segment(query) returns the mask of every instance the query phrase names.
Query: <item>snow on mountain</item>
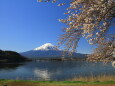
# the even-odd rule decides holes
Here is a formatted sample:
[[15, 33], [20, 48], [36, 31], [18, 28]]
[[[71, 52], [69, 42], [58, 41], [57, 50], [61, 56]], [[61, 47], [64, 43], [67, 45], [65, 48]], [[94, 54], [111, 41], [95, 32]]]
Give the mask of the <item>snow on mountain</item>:
[[[39, 47], [32, 50], [20, 53], [21, 55], [29, 58], [58, 58], [62, 57], [62, 53], [65, 51], [59, 49], [55, 46], [50, 43], [47, 43]], [[79, 58], [86, 57], [86, 55], [85, 54], [75, 53], [74, 51], [73, 56], [70, 57], [78, 57]], [[68, 52], [66, 52], [65, 57], [66, 57], [70, 56], [68, 54]]]
[[34, 49], [35, 50], [58, 50], [58, 48], [50, 43], [47, 43], [39, 47]]

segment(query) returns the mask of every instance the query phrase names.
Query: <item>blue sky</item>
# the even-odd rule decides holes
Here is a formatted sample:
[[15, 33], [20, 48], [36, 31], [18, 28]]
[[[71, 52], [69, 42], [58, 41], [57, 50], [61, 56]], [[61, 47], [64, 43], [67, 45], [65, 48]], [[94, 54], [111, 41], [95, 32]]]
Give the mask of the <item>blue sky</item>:
[[[27, 51], [40, 46], [46, 43], [51, 43], [54, 45], [58, 44], [57, 43], [57, 40], [60, 34], [62, 34], [62, 28], [65, 27], [65, 24], [59, 22], [58, 19], [59, 19], [67, 17], [62, 13], [66, 12], [66, 7], [58, 7], [57, 4], [47, 3], [40, 3], [36, 1], [38, 0], [0, 0], [0, 49], [5, 50], [10, 50], [20, 52]], [[82, 38], [79, 43], [77, 50], [80, 53], [89, 53], [92, 51], [93, 47], [88, 44], [87, 41]]]

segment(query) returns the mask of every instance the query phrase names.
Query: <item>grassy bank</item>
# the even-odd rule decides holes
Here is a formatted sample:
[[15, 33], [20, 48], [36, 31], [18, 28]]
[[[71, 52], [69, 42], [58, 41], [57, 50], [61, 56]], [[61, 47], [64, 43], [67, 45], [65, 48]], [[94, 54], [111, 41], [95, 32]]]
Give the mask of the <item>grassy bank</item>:
[[98, 81], [102, 82], [107, 81], [115, 81], [115, 75], [105, 75], [93, 76], [94, 75], [87, 77], [81, 77], [81, 76], [70, 79], [69, 81], [79, 81], [92, 82]]
[[98, 81], [94, 82], [90, 82], [76, 81], [34, 81], [30, 80], [32, 81], [28, 80], [29, 81], [23, 80], [0, 80], [0, 86], [5, 86], [3, 85], [12, 86], [77, 86], [75, 85], [79, 86], [77, 85], [81, 86], [79, 85], [83, 86], [81, 85], [86, 86], [84, 85], [88, 86], [86, 85], [94, 86], [98, 86], [96, 85], [101, 86], [110, 86], [108, 85], [113, 86], [115, 85], [115, 81], [106, 81], [102, 82]]
[[4, 85], [9, 86], [115, 86], [115, 76], [111, 75], [107, 76], [108, 75], [102, 75], [98, 76], [95, 77], [93, 76], [87, 77], [79, 77], [75, 78], [65, 81], [42, 81], [28, 80], [7, 80], [1, 79], [0, 82], [0, 86], [6, 86]]

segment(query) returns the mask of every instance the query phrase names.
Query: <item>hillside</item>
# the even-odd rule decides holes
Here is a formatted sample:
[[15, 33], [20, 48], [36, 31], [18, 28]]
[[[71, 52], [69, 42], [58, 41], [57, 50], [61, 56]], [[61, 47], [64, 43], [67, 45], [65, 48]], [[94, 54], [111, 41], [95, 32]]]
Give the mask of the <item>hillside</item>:
[[29, 60], [25, 57], [23, 55], [22, 57], [19, 53], [12, 51], [6, 51], [0, 50], [0, 62], [21, 62]]
[[59, 49], [55, 46], [50, 43], [47, 43], [39, 47], [32, 50], [20, 53], [22, 56], [25, 56], [29, 58], [41, 58], [39, 59], [48, 58], [59, 58], [63, 57], [63, 56], [67, 58], [67, 57], [80, 58], [86, 58], [86, 54], [82, 54], [74, 52], [71, 57], [69, 54], [71, 52], [68, 51], [64, 53], [64, 51], [60, 49]]

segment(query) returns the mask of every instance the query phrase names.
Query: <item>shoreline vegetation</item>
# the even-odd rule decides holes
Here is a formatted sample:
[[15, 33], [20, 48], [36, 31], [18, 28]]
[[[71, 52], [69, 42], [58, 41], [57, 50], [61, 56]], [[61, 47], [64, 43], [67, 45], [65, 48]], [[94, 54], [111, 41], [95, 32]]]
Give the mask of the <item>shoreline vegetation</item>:
[[92, 82], [97, 82], [95, 81], [99, 82], [112, 81], [114, 81], [115, 83], [115, 75], [100, 75], [96, 76], [92, 75], [91, 76], [81, 77], [82, 76], [71, 78], [73, 79], [69, 79], [69, 81], [79, 81]]
[[83, 86], [81, 85], [86, 86], [114, 86], [115, 84], [115, 75], [99, 75], [101, 76], [97, 76], [93, 77], [95, 76], [83, 77], [76, 77], [68, 80], [62, 81], [44, 81], [30, 80], [20, 80], [18, 79], [14, 80], [0, 79], [0, 86], [5, 86], [3, 85], [12, 86], [77, 86], [75, 85], [79, 86]]
[[25, 57], [14, 51], [6, 51], [0, 50], [0, 63], [15, 63], [19, 62], [17, 63], [21, 62], [32, 61], [84, 61], [88, 58], [82, 58], [84, 57], [78, 58], [77, 57], [71, 58], [66, 57], [64, 58], [58, 58], [60, 57], [54, 58], [50, 58], [46, 57], [40, 58], [40, 57], [36, 59], [36, 58], [33, 59]]
[[32, 59], [30, 60], [37, 61], [86, 61], [86, 58], [41, 58], [37, 59]]
[[[0, 50], [0, 63], [17, 63], [31, 61], [37, 61], [35, 62], [40, 61], [86, 61], [87, 59], [87, 57], [70, 57], [72, 58], [68, 57], [54, 57], [56, 58], [48, 57], [42, 57], [32, 58], [34, 59], [25, 57], [14, 51], [6, 51]], [[113, 60], [115, 60], [114, 57]]]
[[0, 86], [114, 86], [115, 85], [115, 81], [114, 80], [112, 81], [91, 81], [87, 82], [85, 81], [42, 81], [28, 80], [9, 80], [1, 79], [0, 82]]
[[16, 61], [16, 63], [20, 62], [31, 61], [31, 60], [23, 56], [22, 56], [18, 53], [14, 51], [6, 51], [0, 50], [0, 63], [15, 63]]

